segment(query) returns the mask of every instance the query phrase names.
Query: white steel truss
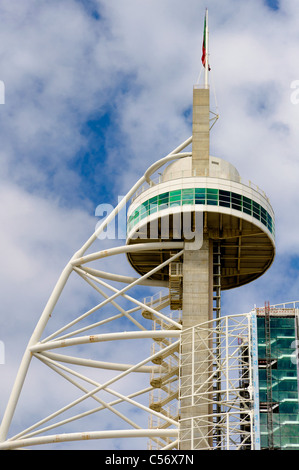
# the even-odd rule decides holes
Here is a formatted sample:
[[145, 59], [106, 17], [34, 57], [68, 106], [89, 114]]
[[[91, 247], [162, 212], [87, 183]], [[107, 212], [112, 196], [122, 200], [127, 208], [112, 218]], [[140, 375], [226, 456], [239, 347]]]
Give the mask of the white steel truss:
[[[178, 432], [178, 412], [172, 415], [168, 404], [177, 397], [178, 390], [174, 391], [178, 380], [178, 354], [182, 324], [160, 310], [169, 305], [169, 301], [162, 303], [141, 302], [136, 290], [164, 284], [148, 280], [151, 275], [178, 259], [183, 254], [184, 242], [158, 242], [119, 246], [86, 254], [88, 250], [99, 240], [100, 235], [116, 217], [143, 184], [152, 185], [151, 176], [164, 164], [191, 154], [181, 151], [193, 141], [191, 137], [171, 153], [151, 166], [81, 248], [66, 265], [33, 332], [23, 356], [0, 428], [0, 449], [16, 449], [30, 446], [95, 439], [136, 438], [147, 438], [160, 447], [171, 448], [177, 446]], [[50, 396], [45, 402], [44, 416], [36, 417], [34, 412], [29, 413], [30, 422], [23, 430], [13, 425], [13, 419], [28, 375], [35, 362], [57, 375], [52, 379], [62, 387], [60, 404], [54, 403]], [[109, 256], [116, 259], [114, 266], [122, 266], [117, 257], [129, 253], [168, 249], [175, 254], [143, 276], [133, 277], [115, 274], [93, 267]], [[57, 313], [62, 295], [74, 275], [92, 291], [93, 306], [65, 318], [62, 312]], [[155, 374], [159, 374], [162, 394], [170, 396], [157, 398], [153, 394], [158, 385], [154, 378]], [[131, 363], [104, 359], [111, 356], [124, 358], [130, 355]], [[87, 418], [104, 415], [94, 420], [94, 429], [85, 428]], [[58, 376], [73, 387], [71, 392], [58, 383]], [[155, 323], [155, 330], [152, 325], [141, 312], [151, 316]], [[149, 380], [139, 379], [145, 375], [153, 378]], [[151, 351], [150, 346], [153, 342], [156, 346]], [[150, 417], [144, 421], [143, 415]], [[108, 344], [112, 353], [108, 352]]]

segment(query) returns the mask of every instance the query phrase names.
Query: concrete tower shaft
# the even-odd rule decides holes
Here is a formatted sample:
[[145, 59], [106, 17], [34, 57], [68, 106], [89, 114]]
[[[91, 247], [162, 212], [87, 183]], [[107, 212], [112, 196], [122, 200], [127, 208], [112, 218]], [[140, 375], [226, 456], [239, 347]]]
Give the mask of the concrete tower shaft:
[[[182, 305], [183, 309], [182, 320], [183, 327], [181, 345], [181, 353], [184, 358], [194, 357], [181, 364], [180, 376], [182, 385], [180, 393], [181, 423], [180, 427], [181, 439], [180, 448], [186, 450], [192, 448], [195, 441], [201, 449], [212, 447], [213, 442], [212, 437], [202, 440], [194, 428], [192, 418], [200, 416], [212, 416], [213, 399], [208, 378], [211, 372], [208, 367], [205, 373], [198, 374], [198, 368], [194, 369], [194, 364], [207, 364], [206, 351], [199, 347], [194, 350], [194, 343], [187, 332], [198, 323], [203, 323], [212, 319], [213, 315], [213, 243], [205, 227], [204, 229], [202, 243], [200, 248], [189, 243], [184, 251], [183, 262], [183, 300]], [[210, 107], [209, 92], [208, 88], [193, 89], [193, 122], [192, 145], [192, 170], [194, 174], [203, 177], [209, 177], [209, 144], [210, 140], [209, 119]], [[194, 399], [193, 390], [200, 387], [208, 399], [203, 402]], [[208, 419], [204, 432], [204, 436], [212, 436], [212, 420]]]
[[208, 88], [200, 88], [194, 87], [193, 94], [193, 121], [192, 144], [192, 168], [198, 176], [209, 176], [209, 158], [210, 136], [210, 96]]

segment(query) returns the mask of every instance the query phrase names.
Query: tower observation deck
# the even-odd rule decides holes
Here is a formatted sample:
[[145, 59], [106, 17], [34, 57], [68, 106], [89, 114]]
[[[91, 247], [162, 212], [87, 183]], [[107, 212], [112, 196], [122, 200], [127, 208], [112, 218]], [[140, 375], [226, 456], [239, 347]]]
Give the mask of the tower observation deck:
[[[0, 428], [0, 449], [10, 449], [43, 444], [95, 439], [148, 438], [160, 449], [229, 449], [232, 441], [235, 448], [254, 448], [252, 378], [248, 372], [251, 368], [251, 316], [230, 319], [221, 317], [221, 291], [239, 287], [257, 279], [271, 266], [275, 255], [275, 234], [274, 213], [268, 198], [261, 189], [243, 180], [235, 167], [224, 159], [210, 155], [210, 92], [208, 80], [208, 36], [205, 28], [206, 37], [203, 57], [205, 84], [193, 87], [193, 119], [192, 136], [165, 157], [152, 164], [140, 179], [82, 247], [73, 256], [63, 271], [40, 318], [26, 349]], [[11, 437], [7, 436], [32, 358], [41, 362], [79, 389], [83, 395], [49, 414]], [[53, 317], [62, 320], [63, 315], [54, 316], [58, 302], [72, 273], [91, 288], [102, 300], [93, 307], [75, 314], [58, 328], [56, 322], [46, 336], [41, 338]], [[85, 254], [89, 248], [129, 202], [125, 245]], [[81, 431], [53, 435], [48, 432], [56, 426], [62, 426], [103, 410], [122, 421], [120, 427]], [[105, 257], [124, 255], [137, 274], [136, 278], [104, 271], [92, 263], [101, 263]], [[130, 288], [160, 287], [164, 290], [160, 297], [141, 301], [128, 293]], [[50, 424], [51, 420], [81, 404], [90, 397], [98, 405], [90, 411], [80, 410], [72, 417]], [[132, 357], [125, 363], [114, 359], [116, 350], [129, 352], [129, 347], [115, 348], [115, 344], [125, 343], [131, 345]], [[138, 387], [139, 380], [127, 378], [150, 374], [150, 387], [127, 391], [129, 385]], [[149, 414], [149, 430], [136, 420], [141, 411]], [[90, 378], [77, 371], [82, 366], [101, 373], [97, 378], [92, 373]], [[150, 356], [143, 357], [144, 341], [152, 340]], [[97, 347], [86, 357], [81, 356], [84, 347]], [[107, 344], [111, 344], [113, 360], [108, 361]], [[144, 400], [137, 400], [149, 393], [150, 405], [146, 406]], [[65, 356], [64, 348], [73, 347], [75, 352]], [[138, 413], [126, 414], [129, 407], [138, 408]], [[147, 329], [148, 319], [153, 320], [154, 328]], [[165, 407], [174, 404], [174, 412]], [[125, 384], [114, 389], [124, 379]], [[94, 334], [85, 335], [91, 328]], [[165, 307], [171, 311], [162, 312]]]
[[[127, 244], [150, 242], [156, 239], [189, 241], [197, 227], [206, 242], [218, 242], [221, 253], [221, 288], [225, 290], [243, 285], [256, 279], [268, 269], [274, 259], [275, 251], [275, 231], [273, 210], [265, 193], [250, 182], [244, 183], [236, 169], [228, 162], [220, 158], [211, 156], [203, 162], [197, 158], [193, 149], [190, 154], [170, 164], [159, 177], [159, 184], [151, 182], [149, 188], [138, 193], [128, 211], [128, 225]], [[147, 252], [142, 255], [129, 253], [128, 258], [132, 266], [142, 275], [151, 270], [155, 263], [167, 258], [169, 250]], [[205, 105], [201, 106], [210, 90], [194, 88], [194, 101], [200, 104], [193, 108], [200, 114]], [[152, 276], [153, 279], [169, 280], [169, 270], [166, 268]], [[195, 136], [198, 116], [195, 110], [193, 125], [193, 141]], [[190, 223], [188, 216], [183, 220], [183, 213], [190, 214]], [[209, 127], [209, 118], [207, 114], [205, 126]], [[209, 141], [209, 130], [205, 138]]]

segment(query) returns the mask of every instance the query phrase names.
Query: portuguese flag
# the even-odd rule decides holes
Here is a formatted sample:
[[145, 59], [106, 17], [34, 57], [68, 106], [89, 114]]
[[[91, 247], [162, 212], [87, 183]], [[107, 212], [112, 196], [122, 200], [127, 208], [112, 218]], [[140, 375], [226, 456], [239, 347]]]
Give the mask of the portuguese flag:
[[[207, 27], [206, 22], [206, 17], [205, 15], [204, 26], [203, 42], [202, 49], [202, 63], [204, 67], [206, 66], [207, 52], [206, 35], [207, 37], [206, 30]], [[210, 70], [210, 67], [207, 68]]]

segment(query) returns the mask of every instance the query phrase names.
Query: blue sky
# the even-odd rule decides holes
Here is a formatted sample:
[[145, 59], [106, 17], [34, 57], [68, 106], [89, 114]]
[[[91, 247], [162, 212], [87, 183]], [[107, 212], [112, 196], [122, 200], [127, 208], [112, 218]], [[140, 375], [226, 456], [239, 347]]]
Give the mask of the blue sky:
[[278, 10], [280, 6], [280, 1], [278, 0], [266, 0], [265, 2], [267, 6], [273, 10]]
[[[298, 137], [299, 105], [291, 102], [291, 83], [299, 78], [297, 59], [299, 43], [299, 6], [292, 0], [225, 0], [221, 2], [190, 0], [183, 2], [179, 0], [89, 0], [23, 0], [19, 3], [3, 0], [0, 4], [0, 78], [5, 84], [5, 104], [0, 105], [0, 209], [2, 246], [0, 338], [6, 345], [6, 363], [0, 366], [0, 419], [24, 348], [61, 271], [72, 255], [92, 233], [96, 224], [95, 209], [101, 203], [116, 204], [119, 195], [125, 194], [150, 164], [168, 153], [191, 135], [190, 108], [192, 104], [192, 89], [200, 71], [202, 29], [205, 6], [209, 8], [212, 102], [215, 88], [220, 117], [211, 134], [211, 153], [234, 164], [243, 178], [252, 181], [264, 190], [270, 199], [276, 215], [277, 253], [273, 266], [260, 280], [222, 296], [224, 314], [248, 312], [255, 304], [277, 303], [299, 299], [299, 226], [297, 189], [299, 176]], [[70, 290], [70, 305], [87, 303], [88, 299]], [[124, 263], [120, 268], [124, 273], [127, 268]]]

